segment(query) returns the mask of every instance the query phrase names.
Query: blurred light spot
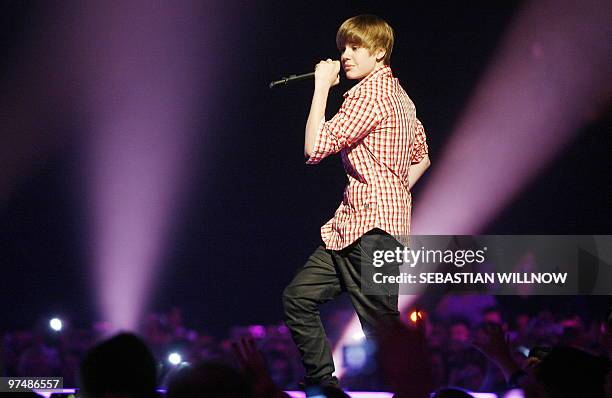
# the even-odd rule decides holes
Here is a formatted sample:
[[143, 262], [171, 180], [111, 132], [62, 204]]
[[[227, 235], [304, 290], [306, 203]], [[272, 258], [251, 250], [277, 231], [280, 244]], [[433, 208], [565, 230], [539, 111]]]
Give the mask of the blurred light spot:
[[175, 352], [172, 353], [168, 355], [168, 362], [173, 365], [178, 365], [182, 362], [182, 358], [181, 355]]
[[63, 325], [62, 321], [58, 318], [53, 318], [49, 321], [49, 325], [51, 329], [57, 332], [61, 331], [63, 326]]

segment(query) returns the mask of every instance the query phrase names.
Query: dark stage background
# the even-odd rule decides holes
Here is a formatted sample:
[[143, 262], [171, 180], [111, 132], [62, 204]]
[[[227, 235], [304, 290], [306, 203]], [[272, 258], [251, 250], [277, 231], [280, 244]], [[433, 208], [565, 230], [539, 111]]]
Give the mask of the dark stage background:
[[[363, 12], [381, 15], [395, 28], [396, 38], [391, 68], [417, 106], [417, 113], [426, 128], [433, 168], [447, 139], [502, 36], [521, 2], [448, 3], [324, 1], [296, 2], [267, 1], [238, 3], [230, 1], [208, 6], [224, 21], [216, 28], [216, 40], [202, 52], [216, 83], [202, 92], [202, 108], [207, 110], [195, 154], [189, 162], [194, 172], [170, 237], [150, 310], [163, 311], [175, 305], [183, 309], [190, 327], [220, 335], [233, 325], [278, 322], [281, 318], [281, 291], [319, 242], [319, 227], [331, 216], [341, 198], [345, 180], [339, 157], [332, 157], [316, 167], [304, 165], [302, 151], [304, 126], [311, 97], [312, 82], [303, 82], [280, 90], [268, 90], [267, 83], [287, 74], [308, 72], [320, 58], [337, 57], [334, 39], [336, 30], [344, 19]], [[0, 329], [28, 327], [49, 314], [64, 314], [80, 325], [96, 320], [96, 307], [87, 276], [91, 271], [87, 234], [89, 219], [83, 203], [82, 187], [75, 182], [81, 154], [80, 129], [69, 122], [51, 124], [44, 133], [71, 137], [61, 143], [55, 143], [18, 173], [4, 175], [11, 188], [0, 208], [0, 297], [2, 312]], [[519, 196], [481, 232], [487, 234], [610, 234], [612, 186], [609, 175], [612, 168], [610, 132], [611, 116], [609, 105], [603, 114], [596, 112], [580, 134]], [[0, 59], [3, 86], [11, 79], [29, 80], [28, 72], [14, 71], [13, 60], [20, 59], [31, 37], [41, 34], [49, 9], [40, 2], [2, 2]], [[334, 113], [350, 83], [344, 80], [332, 92], [328, 116]], [[3, 131], [2, 151], [20, 150], [13, 136]], [[419, 212], [419, 192], [427, 182], [427, 174], [414, 190], [414, 212]], [[11, 112], [12, 107], [6, 105], [0, 112]]]

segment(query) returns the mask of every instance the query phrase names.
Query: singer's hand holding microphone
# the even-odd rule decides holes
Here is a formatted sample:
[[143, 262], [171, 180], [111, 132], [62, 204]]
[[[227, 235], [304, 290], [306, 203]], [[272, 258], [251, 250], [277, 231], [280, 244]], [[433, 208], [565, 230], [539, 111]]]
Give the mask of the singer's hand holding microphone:
[[328, 58], [329, 59], [319, 62], [315, 67], [315, 72], [313, 72], [297, 75], [290, 75], [279, 80], [273, 81], [269, 84], [269, 88], [272, 88], [282, 86], [286, 86], [287, 84], [305, 80], [315, 78], [315, 84], [316, 86], [329, 88], [335, 85], [339, 84], [340, 78], [339, 80], [340, 61], [334, 61]]
[[328, 88], [339, 84], [340, 80], [339, 74], [340, 70], [340, 61], [328, 59], [327, 60], [323, 60], [318, 63], [315, 67], [315, 86], [322, 85]]

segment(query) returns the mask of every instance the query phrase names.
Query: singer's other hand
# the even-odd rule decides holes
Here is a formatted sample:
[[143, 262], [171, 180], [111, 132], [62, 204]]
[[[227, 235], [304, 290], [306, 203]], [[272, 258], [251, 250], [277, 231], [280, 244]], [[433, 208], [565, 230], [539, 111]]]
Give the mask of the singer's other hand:
[[340, 62], [336, 60], [327, 59], [319, 62], [315, 67], [315, 85], [323, 85], [327, 87], [331, 87], [339, 84], [340, 79], [339, 75], [340, 67]]

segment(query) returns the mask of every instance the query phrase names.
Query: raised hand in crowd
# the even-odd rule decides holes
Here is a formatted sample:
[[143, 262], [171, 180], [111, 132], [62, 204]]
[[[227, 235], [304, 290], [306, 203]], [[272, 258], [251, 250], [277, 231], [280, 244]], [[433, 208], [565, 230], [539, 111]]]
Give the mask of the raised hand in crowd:
[[521, 367], [516, 362], [512, 356], [509, 345], [504, 332], [499, 325], [491, 324], [486, 324], [476, 335], [473, 342], [473, 346], [481, 352], [490, 360], [498, 366], [503, 373], [507, 382], [511, 382], [511, 377], [521, 371]]
[[250, 338], [241, 338], [239, 342], [234, 342], [232, 345], [234, 356], [243, 374], [252, 386], [252, 393], [254, 398], [288, 398], [290, 397], [274, 384], [274, 383], [269, 373], [266, 361], [262, 354], [258, 349], [254, 340]]
[[505, 333], [500, 325], [490, 324], [486, 324], [476, 335], [472, 344], [477, 349], [481, 352], [491, 361], [500, 368], [509, 387], [519, 387], [523, 389], [526, 398], [543, 398], [543, 388], [532, 376], [523, 371], [519, 365], [512, 356], [510, 346]]

